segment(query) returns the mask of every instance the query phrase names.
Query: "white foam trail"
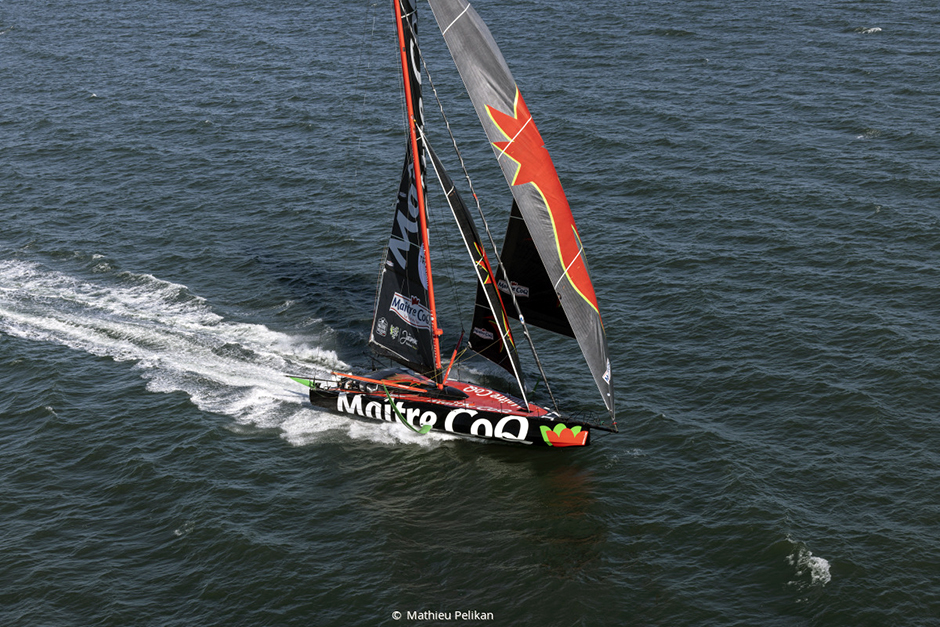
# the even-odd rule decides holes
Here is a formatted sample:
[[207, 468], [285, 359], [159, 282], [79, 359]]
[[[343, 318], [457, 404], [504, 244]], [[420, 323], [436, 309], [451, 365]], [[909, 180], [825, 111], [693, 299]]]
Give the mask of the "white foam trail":
[[[316, 347], [310, 339], [293, 337], [258, 324], [228, 321], [213, 311], [206, 301], [191, 294], [185, 286], [166, 282], [149, 275], [103, 272], [100, 280], [82, 280], [23, 261], [0, 261], [0, 332], [30, 340], [47, 341], [118, 361], [134, 361], [151, 392], [185, 392], [200, 409], [234, 418], [236, 422], [263, 428], [279, 428], [287, 441], [300, 446], [316, 440], [329, 431], [343, 430], [351, 437], [387, 442], [414, 441], [407, 429], [390, 429], [391, 425], [364, 425], [350, 419], [331, 416], [310, 407], [302, 390], [286, 378], [286, 374], [325, 375], [331, 370], [347, 368], [333, 352]], [[441, 442], [442, 438], [432, 436], [421, 443]]]

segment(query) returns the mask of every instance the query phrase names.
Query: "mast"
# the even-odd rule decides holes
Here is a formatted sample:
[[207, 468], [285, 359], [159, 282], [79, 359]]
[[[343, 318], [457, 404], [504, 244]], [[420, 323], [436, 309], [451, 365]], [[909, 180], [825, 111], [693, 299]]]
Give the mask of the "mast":
[[[417, 121], [415, 115], [416, 105], [413, 99], [411, 83], [411, 74], [403, 20], [410, 18], [416, 9], [404, 13], [402, 7], [403, 0], [393, 0], [395, 12], [404, 89], [408, 120], [409, 135], [416, 186], [416, 193], [419, 213], [421, 241], [424, 248], [424, 263], [427, 280], [428, 308], [430, 312], [431, 335], [435, 370], [434, 377], [439, 387], [443, 387], [442, 374], [442, 365], [439, 338], [442, 333], [437, 324], [437, 320], [431, 267], [426, 207], [422, 182], [424, 177], [421, 168], [421, 155], [418, 142]], [[414, 63], [413, 68], [415, 77], [420, 85], [420, 64]], [[416, 46], [411, 55], [412, 59], [418, 53]], [[415, 33], [413, 27], [410, 32]]]

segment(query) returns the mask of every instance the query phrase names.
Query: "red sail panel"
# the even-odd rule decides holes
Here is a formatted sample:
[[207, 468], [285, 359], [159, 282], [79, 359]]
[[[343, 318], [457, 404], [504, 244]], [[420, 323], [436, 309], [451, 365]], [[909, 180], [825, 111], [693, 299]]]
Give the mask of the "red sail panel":
[[466, 0], [428, 0], [442, 33], [527, 226], [542, 263], [555, 290], [608, 410], [614, 415], [614, 399], [606, 336], [577, 228], [553, 163], [505, 61], [487, 26]]

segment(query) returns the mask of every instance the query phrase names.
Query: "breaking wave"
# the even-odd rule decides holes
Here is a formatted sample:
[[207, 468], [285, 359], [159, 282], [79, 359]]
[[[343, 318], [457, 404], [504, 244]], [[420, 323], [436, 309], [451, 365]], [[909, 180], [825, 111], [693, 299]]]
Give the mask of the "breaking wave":
[[825, 586], [831, 580], [830, 565], [826, 559], [816, 556], [801, 542], [794, 542], [790, 540], [794, 550], [786, 557], [787, 561], [794, 569], [795, 579], [790, 581], [789, 585], [802, 589]]

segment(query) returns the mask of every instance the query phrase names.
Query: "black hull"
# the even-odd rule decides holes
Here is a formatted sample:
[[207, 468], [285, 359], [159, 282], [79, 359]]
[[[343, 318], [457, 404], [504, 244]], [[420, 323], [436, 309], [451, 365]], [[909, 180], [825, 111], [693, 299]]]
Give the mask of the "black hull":
[[403, 418], [414, 431], [431, 424], [430, 431], [529, 446], [558, 448], [587, 446], [591, 441], [590, 430], [592, 426], [576, 420], [564, 419], [541, 408], [534, 412], [523, 413], [520, 407], [505, 407], [508, 411], [495, 411], [461, 400], [442, 398], [421, 398], [409, 393], [399, 394], [392, 392], [387, 397], [384, 391], [348, 390], [333, 385], [325, 386], [321, 383], [310, 386], [310, 399], [312, 404], [331, 413], [369, 421], [399, 423]]

